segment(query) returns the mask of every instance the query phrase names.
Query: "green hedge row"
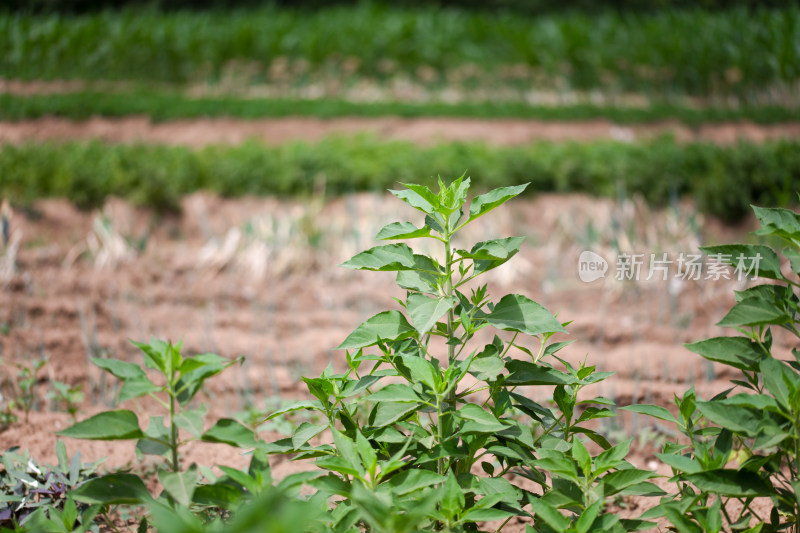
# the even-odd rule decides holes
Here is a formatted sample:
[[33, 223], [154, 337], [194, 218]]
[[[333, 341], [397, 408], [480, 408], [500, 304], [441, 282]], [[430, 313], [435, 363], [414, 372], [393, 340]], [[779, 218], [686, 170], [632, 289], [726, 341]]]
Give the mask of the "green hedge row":
[[712, 122], [747, 120], [759, 123], [782, 123], [800, 120], [800, 108], [786, 108], [770, 106], [727, 108], [656, 105], [645, 107], [622, 107], [581, 104], [565, 106], [532, 106], [524, 102], [510, 101], [490, 101], [454, 104], [439, 103], [375, 102], [360, 103], [331, 99], [307, 100], [293, 99], [247, 99], [231, 97], [188, 98], [178, 93], [136, 92], [124, 93], [77, 92], [73, 93], [21, 96], [5, 93], [0, 94], [0, 120], [16, 121], [57, 115], [79, 121], [95, 116], [119, 117], [133, 115], [146, 115], [155, 121], [205, 117], [229, 117], [247, 119], [294, 116], [311, 116], [324, 118], [348, 116], [369, 117], [389, 116], [412, 117], [462, 117], [491, 119], [506, 118], [573, 121], [606, 118], [620, 124], [644, 123], [662, 120], [679, 120], [685, 124], [696, 125]]
[[556, 89], [631, 91], [669, 96], [674, 94], [755, 96], [767, 89], [793, 90], [800, 76], [800, 8], [792, 3], [781, 9], [743, 8], [714, 12], [692, 9], [637, 13], [608, 11], [595, 14], [570, 12], [531, 17], [510, 13], [480, 13], [458, 9], [388, 7], [377, 4], [327, 7], [312, 11], [269, 7], [209, 12], [140, 10], [110, 11], [74, 16], [0, 13], [0, 75], [4, 78], [35, 79], [101, 79], [153, 81], [179, 83], [215, 80], [234, 69], [243, 84], [289, 78], [311, 83], [322, 68], [334, 76], [367, 76], [379, 78], [404, 73], [429, 83], [495, 84], [501, 82]]
[[396, 187], [397, 182], [434, 180], [434, 176], [452, 177], [467, 172], [481, 189], [531, 181], [530, 191], [581, 192], [604, 196], [641, 193], [654, 205], [666, 203], [671, 195], [691, 195], [702, 211], [734, 222], [749, 212], [749, 204], [784, 205], [791, 203], [800, 187], [800, 141], [784, 141], [759, 144], [742, 143], [726, 147], [707, 144], [679, 144], [665, 137], [648, 143], [629, 144], [609, 141], [586, 144], [541, 142], [522, 147], [499, 148], [477, 143], [455, 143], [423, 148], [407, 142], [385, 142], [364, 136], [352, 138], [329, 138], [317, 144], [298, 143], [269, 147], [253, 142], [235, 147], [210, 147], [195, 151], [187, 148], [150, 145], [109, 145], [98, 142], [55, 144], [4, 145], [0, 150], [0, 194], [16, 203], [29, 203], [40, 197], [67, 197], [81, 207], [98, 207], [108, 195], [121, 195], [136, 203], [160, 210], [177, 210], [181, 196], [201, 189], [227, 196], [309, 194], [322, 179], [329, 194]]

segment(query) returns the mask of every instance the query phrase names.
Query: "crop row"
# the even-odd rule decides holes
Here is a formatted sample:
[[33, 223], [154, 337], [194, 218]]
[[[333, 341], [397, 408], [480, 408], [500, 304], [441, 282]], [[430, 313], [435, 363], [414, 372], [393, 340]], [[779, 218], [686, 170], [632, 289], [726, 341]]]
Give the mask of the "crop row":
[[795, 93], [800, 75], [800, 8], [792, 4], [783, 9], [743, 8], [712, 12], [695, 9], [640, 13], [609, 11], [591, 15], [575, 12], [529, 17], [506, 13], [478, 13], [455, 9], [426, 8], [408, 9], [371, 4], [326, 7], [313, 12], [272, 7], [224, 12], [162, 12], [136, 9], [74, 16], [0, 13], [0, 74], [3, 78], [148, 80], [175, 83], [217, 80], [233, 72], [243, 84], [290, 79], [309, 84], [320, 71], [332, 72], [344, 78], [408, 75], [430, 83], [474, 84], [515, 83], [526, 86], [644, 92], [661, 95], [690, 94], [700, 95], [731, 94], [746, 97], [778, 93], [788, 97]]
[[656, 206], [682, 194], [693, 196], [700, 210], [733, 222], [747, 213], [751, 204], [787, 205], [795, 200], [793, 191], [800, 190], [800, 142], [790, 140], [760, 144], [740, 143], [734, 146], [718, 146], [704, 143], [678, 144], [668, 137], [645, 143], [599, 142], [586, 144], [541, 142], [521, 147], [493, 147], [478, 143], [453, 143], [424, 148], [405, 142], [383, 142], [370, 137], [340, 138], [332, 137], [315, 144], [297, 143], [268, 147], [253, 141], [237, 147], [214, 146], [195, 151], [187, 148], [149, 145], [109, 145], [99, 142], [53, 143], [3, 146], [0, 150], [0, 195], [18, 203], [28, 203], [40, 197], [64, 197], [83, 207], [99, 206], [112, 193], [160, 210], [176, 209], [182, 195], [204, 189], [226, 196], [307, 194], [323, 183], [329, 195], [364, 190], [380, 190], [413, 180], [432, 183], [436, 174], [459, 175], [466, 171], [479, 189], [527, 181], [532, 182], [529, 191], [582, 192], [603, 196], [639, 193]]
[[232, 97], [214, 97], [188, 98], [178, 93], [160, 92], [87, 92], [23, 96], [0, 94], [0, 119], [16, 121], [51, 116], [58, 116], [76, 120], [83, 120], [96, 116], [119, 117], [133, 115], [145, 115], [156, 121], [205, 117], [228, 117], [244, 119], [295, 116], [335, 117], [346, 116], [372, 117], [385, 116], [416, 117], [427, 116], [485, 118], [506, 118], [573, 121], [606, 118], [621, 124], [643, 123], [669, 119], [692, 125], [713, 122], [748, 120], [759, 123], [781, 123], [800, 120], [800, 109], [766, 106], [733, 108], [654, 105], [647, 107], [629, 107], [582, 104], [563, 106], [532, 106], [523, 102], [507, 101], [489, 101], [452, 104], [437, 102], [412, 103], [404, 102], [355, 102], [333, 99], [247, 99]]

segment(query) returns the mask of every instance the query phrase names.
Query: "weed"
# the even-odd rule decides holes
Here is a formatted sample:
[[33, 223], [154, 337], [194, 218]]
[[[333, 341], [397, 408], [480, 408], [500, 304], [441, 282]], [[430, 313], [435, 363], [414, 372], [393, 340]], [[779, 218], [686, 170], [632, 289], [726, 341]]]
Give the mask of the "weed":
[[[584, 363], [576, 367], [554, 355], [570, 342], [549, 342], [552, 336], [565, 333], [564, 325], [543, 307], [523, 295], [511, 294], [493, 302], [486, 285], [476, 285], [476, 280], [516, 256], [523, 238], [497, 238], [462, 247], [457, 235], [462, 229], [522, 192], [527, 185], [500, 188], [474, 198], [466, 208], [470, 180], [462, 177], [447, 185], [440, 181], [438, 194], [424, 186], [411, 184], [393, 194], [424, 214], [423, 226], [398, 221], [385, 226], [376, 237], [382, 240], [431, 239], [442, 248], [434, 255], [416, 254], [407, 244], [388, 244], [360, 252], [341, 266], [355, 269], [397, 273], [396, 281], [408, 293], [398, 302], [402, 310], [382, 311], [358, 326], [338, 348], [346, 351], [347, 371], [338, 375], [329, 368], [318, 378], [303, 378], [313, 399], [277, 411], [271, 417], [298, 410], [313, 410], [325, 417], [321, 423], [303, 422], [290, 437], [265, 446], [270, 453], [296, 454], [295, 459], [313, 459], [326, 474], [308, 482], [335, 507], [327, 519], [329, 528], [348, 531], [364, 528], [374, 531], [476, 531], [478, 522], [497, 520], [506, 523], [515, 516], [532, 518], [537, 527], [555, 531], [601, 529], [624, 531], [638, 526], [603, 512], [608, 498], [655, 487], [646, 481], [655, 474], [633, 468], [623, 461], [631, 441], [613, 447], [599, 433], [585, 426], [591, 420], [612, 416], [607, 398], [579, 399], [580, 390], [609, 376]], [[532, 401], [527, 387], [552, 387], [552, 408]], [[505, 478], [512, 473], [533, 483], [537, 491], [526, 490]], [[593, 440], [605, 450], [592, 458], [581, 438]], [[497, 333], [489, 343], [481, 343], [486, 328], [509, 333], [505, 341]], [[312, 446], [312, 437], [331, 434], [333, 443]], [[539, 346], [531, 350], [524, 338], [533, 337]], [[564, 366], [564, 372], [551, 365], [551, 357]]]
[[[717, 325], [738, 330], [739, 336], [716, 337], [689, 344], [688, 348], [708, 361], [732, 367], [740, 372], [740, 378], [732, 380], [732, 387], [706, 401], [697, 397], [693, 388], [675, 400], [678, 411], [677, 418], [663, 408], [652, 406], [632, 406], [627, 409], [649, 414], [676, 424], [689, 444], [667, 443], [658, 458], [672, 468], [678, 492], [663, 499], [660, 505], [644, 514], [648, 517], [666, 517], [682, 531], [710, 531], [731, 530], [753, 532], [800, 531], [800, 373], [800, 350], [793, 348], [790, 353], [781, 353], [773, 343], [772, 328], [781, 328], [796, 338], [800, 336], [800, 300], [797, 295], [800, 266], [800, 215], [789, 210], [753, 207], [762, 228], [755, 233], [786, 245], [780, 250], [765, 245], [735, 244], [704, 247], [703, 251], [716, 260], [771, 281], [736, 293], [736, 303]], [[757, 498], [769, 498], [773, 505], [770, 515], [760, 514], [751, 504]], [[783, 264], [788, 264], [790, 272], [784, 275]]]

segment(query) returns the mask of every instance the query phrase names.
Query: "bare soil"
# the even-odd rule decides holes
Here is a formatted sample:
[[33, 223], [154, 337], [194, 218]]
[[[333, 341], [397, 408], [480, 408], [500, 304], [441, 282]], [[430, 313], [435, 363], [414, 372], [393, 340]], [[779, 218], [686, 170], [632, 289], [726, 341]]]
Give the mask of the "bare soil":
[[430, 118], [346, 118], [324, 119], [296, 117], [254, 120], [240, 120], [225, 118], [208, 118], [154, 123], [147, 117], [136, 116], [124, 118], [107, 118], [95, 117], [84, 122], [51, 117], [19, 122], [0, 122], [0, 143], [12, 143], [93, 139], [119, 143], [140, 142], [198, 147], [215, 144], [235, 145], [251, 139], [273, 144], [299, 140], [313, 142], [330, 135], [350, 135], [368, 132], [384, 139], [408, 141], [425, 145], [448, 141], [481, 141], [499, 145], [518, 145], [540, 140], [586, 142], [605, 139], [628, 141], [650, 139], [667, 133], [680, 142], [701, 141], [729, 144], [742, 140], [757, 142], [776, 139], [800, 137], [800, 123], [762, 125], [746, 122], [706, 124], [693, 129], [675, 121], [636, 125], [617, 125], [607, 120], [564, 122], [506, 119], [488, 120], [438, 117]]

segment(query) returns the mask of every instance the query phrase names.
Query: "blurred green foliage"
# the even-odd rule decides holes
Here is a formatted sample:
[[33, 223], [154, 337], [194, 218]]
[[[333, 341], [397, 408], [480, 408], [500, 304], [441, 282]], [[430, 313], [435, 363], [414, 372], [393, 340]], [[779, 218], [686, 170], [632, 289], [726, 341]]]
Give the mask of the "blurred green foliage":
[[421, 5], [413, 9], [372, 4], [332, 6], [309, 11], [268, 6], [249, 9], [162, 12], [154, 9], [130, 9], [79, 15], [31, 14], [8, 11], [0, 15], [0, 71], [5, 79], [100, 79], [181, 83], [215, 81], [231, 75], [241, 85], [289, 79], [312, 84], [320, 71], [341, 78], [408, 76], [432, 84], [510, 84], [556, 90], [568, 89], [647, 93], [651, 95], [732, 95], [747, 101], [758, 101], [771, 94], [793, 96], [800, 73], [800, 7], [791, 3], [780, 9], [739, 7], [718, 12], [694, 8], [639, 12], [606, 10], [596, 13], [567, 12], [531, 17], [503, 11], [488, 13]]
[[134, 115], [146, 115], [155, 122], [178, 119], [208, 117], [229, 117], [245, 119], [298, 116], [311, 116], [325, 118], [348, 116], [369, 117], [395, 116], [404, 117], [452, 117], [494, 119], [502, 118], [575, 121], [605, 118], [620, 124], [634, 124], [670, 119], [694, 126], [706, 123], [745, 120], [765, 124], [773, 124], [800, 121], [800, 108], [786, 108], [775, 106], [729, 107], [656, 104], [645, 107], [581, 104], [557, 106], [534, 106], [522, 101], [508, 101], [496, 100], [450, 104], [441, 102], [355, 102], [338, 99], [293, 99], [287, 98], [253, 99], [229, 96], [188, 98], [178, 92], [104, 92], [80, 91], [67, 93], [20, 96], [8, 93], [0, 94], [0, 119], [18, 121], [49, 116], [57, 116], [77, 120], [85, 120], [95, 116], [118, 117]]
[[236, 147], [214, 146], [195, 151], [188, 148], [147, 145], [108, 145], [98, 142], [51, 143], [3, 146], [0, 150], [0, 195], [18, 204], [27, 204], [40, 197], [64, 197], [85, 208], [98, 207], [111, 194], [163, 211], [178, 210], [182, 195], [204, 189], [224, 196], [309, 194], [322, 182], [328, 194], [385, 189], [410, 180], [433, 185], [436, 175], [460, 175], [466, 170], [479, 190], [531, 181], [530, 192], [582, 192], [603, 197], [639, 193], [655, 206], [666, 203], [672, 195], [689, 195], [695, 199], [700, 210], [728, 221], [737, 221], [747, 214], [751, 203], [770, 206], [788, 205], [796, 199], [793, 191], [800, 190], [800, 142], [792, 140], [755, 144], [742, 142], [728, 147], [702, 143], [680, 145], [667, 137], [644, 143], [598, 142], [584, 144], [541, 142], [525, 146], [500, 148], [478, 143], [453, 143], [424, 148], [407, 142], [386, 142], [363, 136], [354, 138], [328, 138], [316, 144], [294, 143], [269, 147], [252, 141]]

